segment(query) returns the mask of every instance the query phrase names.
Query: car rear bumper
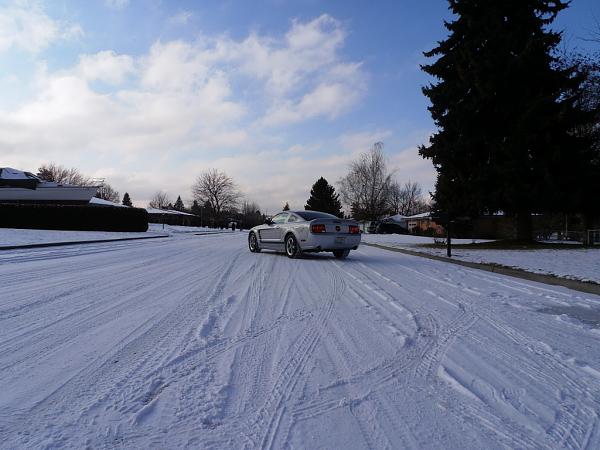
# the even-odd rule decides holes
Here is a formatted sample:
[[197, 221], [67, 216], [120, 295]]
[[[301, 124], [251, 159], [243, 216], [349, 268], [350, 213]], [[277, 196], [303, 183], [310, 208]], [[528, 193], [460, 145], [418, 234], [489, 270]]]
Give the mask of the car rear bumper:
[[350, 249], [356, 249], [360, 243], [361, 239], [360, 234], [337, 234], [333, 233], [329, 234], [313, 234], [311, 233], [305, 241], [301, 241], [300, 244], [302, 251], [326, 251]]

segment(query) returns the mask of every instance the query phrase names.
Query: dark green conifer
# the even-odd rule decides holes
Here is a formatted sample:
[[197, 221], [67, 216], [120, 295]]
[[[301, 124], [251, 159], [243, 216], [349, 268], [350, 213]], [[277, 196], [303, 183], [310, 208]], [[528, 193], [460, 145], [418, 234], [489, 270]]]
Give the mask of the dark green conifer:
[[422, 68], [437, 80], [422, 90], [432, 103], [429, 108], [438, 130], [420, 150], [421, 156], [431, 159], [438, 173], [434, 198], [439, 208], [453, 217], [503, 211], [516, 216], [518, 239], [531, 239], [531, 213], [552, 210], [575, 195], [571, 185], [587, 157], [585, 147], [572, 131], [580, 119], [573, 109], [575, 99], [569, 93], [580, 81], [571, 69], [560, 69], [554, 53], [561, 40], [561, 34], [548, 28], [558, 13], [568, 6], [568, 2], [557, 0], [505, 0], [501, 1], [449, 0], [450, 8], [456, 19], [446, 24], [450, 35], [430, 52], [424, 53], [428, 57], [437, 57], [436, 61]]
[[173, 209], [179, 211], [183, 211], [185, 210], [185, 206], [180, 196], [178, 196], [176, 201], [174, 205], [173, 204]]
[[329, 213], [343, 218], [341, 203], [339, 199], [339, 195], [335, 192], [335, 188], [328, 183], [326, 179], [321, 177], [313, 184], [310, 195], [305, 206], [305, 210], [314, 210]]
[[126, 191], [125, 193], [122, 200], [122, 204], [125, 206], [132, 207], [133, 205], [129, 195]]

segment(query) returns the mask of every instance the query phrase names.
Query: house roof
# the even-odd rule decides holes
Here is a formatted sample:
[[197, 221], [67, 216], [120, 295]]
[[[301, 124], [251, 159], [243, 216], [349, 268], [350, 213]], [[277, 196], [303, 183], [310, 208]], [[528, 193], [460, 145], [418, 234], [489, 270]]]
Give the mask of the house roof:
[[92, 198], [89, 202], [90, 204], [95, 205], [103, 206], [120, 207], [124, 207], [126, 208], [127, 206], [117, 203], [102, 199], [96, 197], [92, 197]]
[[391, 221], [399, 223], [405, 221], [407, 218], [408, 217], [400, 214], [396, 214], [396, 215], [385, 217], [387, 218], [382, 219], [382, 221]]
[[407, 217], [409, 219], [429, 218], [430, 218], [432, 214], [431, 212], [424, 212], [426, 213], [422, 213], [414, 215]]
[[147, 212], [150, 214], [160, 214], [179, 215], [194, 216], [196, 215], [180, 211], [174, 210], [170, 210], [164, 209], [166, 210], [154, 208], [146, 208]]

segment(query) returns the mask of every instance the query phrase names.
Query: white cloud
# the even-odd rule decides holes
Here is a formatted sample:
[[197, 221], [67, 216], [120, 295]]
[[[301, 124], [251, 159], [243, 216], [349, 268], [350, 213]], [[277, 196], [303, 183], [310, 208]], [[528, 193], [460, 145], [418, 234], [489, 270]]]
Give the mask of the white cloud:
[[366, 78], [361, 63], [343, 61], [339, 51], [345, 40], [346, 34], [340, 22], [328, 15], [324, 15], [305, 23], [293, 20], [291, 28], [282, 39], [261, 36], [255, 33], [240, 41], [234, 41], [225, 37], [201, 42], [202, 53], [199, 57], [200, 61], [212, 63], [227, 63], [233, 65], [237, 73], [253, 77], [265, 83], [266, 100], [269, 104], [268, 110], [259, 123], [268, 126], [276, 126], [299, 122], [317, 117], [335, 118], [351, 109], [363, 96], [366, 90]]
[[359, 153], [368, 151], [376, 142], [385, 142], [388, 138], [392, 136], [392, 132], [389, 130], [372, 130], [374, 131], [351, 133], [347, 133], [340, 136], [339, 139], [340, 145], [346, 150], [354, 155]]
[[76, 24], [61, 23], [48, 16], [38, 2], [25, 0], [12, 2], [5, 6], [0, 8], [0, 52], [13, 47], [27, 52], [36, 53], [46, 48], [53, 42], [59, 39], [68, 39], [79, 38], [84, 34], [80, 25]]
[[149, 55], [142, 59], [143, 70], [142, 85], [148, 88], [159, 90], [177, 90], [182, 91], [192, 89], [204, 81], [208, 73], [209, 67], [203, 59], [201, 53], [190, 43], [183, 41], [173, 41], [162, 44], [159, 40], [151, 47]]
[[172, 25], [186, 25], [190, 20], [193, 16], [193, 13], [190, 11], [183, 10], [185, 11], [180, 11], [168, 19], [168, 23]]
[[269, 126], [273, 126], [294, 123], [321, 116], [334, 119], [352, 107], [360, 98], [362, 94], [362, 90], [358, 86], [354, 86], [343, 81], [322, 83], [315, 87], [314, 90], [306, 94], [297, 102], [289, 101], [275, 105], [267, 114], [263, 119], [262, 123]]
[[118, 55], [112, 51], [102, 51], [95, 54], [89, 55], [81, 55], [80, 58], [78, 69], [84, 79], [92, 81], [101, 81], [116, 85], [122, 83], [126, 77], [134, 72], [134, 61], [132, 57], [128, 55]]
[[304, 85], [309, 76], [328, 68], [339, 60], [338, 50], [342, 45], [346, 36], [340, 22], [327, 15], [323, 15], [305, 24], [294, 20], [282, 43], [253, 35], [241, 43], [238, 51], [244, 60], [242, 69], [261, 78], [265, 78], [270, 92], [275, 95], [283, 95]]
[[83, 28], [78, 24], [65, 25], [61, 34], [61, 37], [66, 40], [75, 40], [82, 39], [85, 35]]
[[129, 4], [129, 0], [105, 0], [105, 5], [111, 9], [120, 10], [124, 8]]
[[[346, 35], [338, 21], [326, 15], [305, 23], [294, 21], [286, 35], [279, 37], [251, 35], [241, 41], [222, 36], [214, 39], [202, 38], [195, 42], [180, 40], [153, 43], [145, 55], [134, 56], [107, 50], [81, 56], [74, 66], [51, 72], [41, 63], [32, 86], [35, 96], [17, 107], [0, 111], [0, 147], [5, 163], [32, 171], [47, 160], [74, 166], [94, 176], [107, 177], [116, 189], [129, 192], [138, 204], [146, 202], [156, 190], [166, 190], [175, 198], [178, 194], [189, 199], [190, 185], [200, 172], [212, 166], [230, 172], [252, 199], [271, 209], [286, 199], [297, 204], [305, 200], [305, 191], [321, 174], [334, 183], [342, 175], [352, 154], [346, 151], [342, 140], [336, 144], [342, 151], [336, 155], [318, 157], [319, 145], [308, 144], [310, 148], [281, 144], [281, 136], [264, 130], [263, 125], [284, 125], [318, 117], [334, 119], [357, 104], [367, 86], [361, 63], [344, 61], [339, 52]], [[249, 105], [244, 94], [248, 89], [261, 101]], [[97, 81], [114, 86], [111, 90], [95, 85]]]

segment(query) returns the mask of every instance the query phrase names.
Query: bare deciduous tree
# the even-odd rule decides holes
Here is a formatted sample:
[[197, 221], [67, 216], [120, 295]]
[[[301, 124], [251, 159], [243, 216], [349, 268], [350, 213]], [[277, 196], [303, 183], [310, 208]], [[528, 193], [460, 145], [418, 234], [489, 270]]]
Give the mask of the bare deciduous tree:
[[214, 169], [210, 169], [199, 176], [196, 182], [192, 187], [194, 198], [199, 202], [203, 203], [208, 202], [217, 217], [219, 217], [223, 211], [235, 209], [241, 195], [232, 179], [223, 172]]
[[43, 180], [52, 182], [76, 185], [81, 186], [94, 184], [93, 179], [84, 175], [76, 168], [69, 168], [53, 163], [49, 163], [41, 166], [38, 170], [37, 176]]
[[149, 207], [151, 208], [162, 209], [167, 209], [168, 206], [171, 202], [168, 196], [165, 192], [161, 191], [158, 191], [153, 197], [149, 203]]
[[119, 192], [115, 190], [107, 183], [103, 183], [98, 189], [97, 193], [96, 193], [95, 197], [112, 202], [117, 203], [119, 202], [120, 198]]
[[256, 202], [244, 200], [241, 205], [240, 210], [243, 222], [243, 227], [250, 228], [263, 222], [263, 217], [261, 213], [259, 205]]
[[409, 181], [401, 185], [397, 181], [391, 182], [388, 197], [390, 212], [394, 214], [399, 214], [407, 216], [420, 213], [427, 209], [427, 206], [423, 198], [421, 186], [416, 182]]
[[260, 208], [258, 204], [252, 201], [244, 200], [241, 205], [240, 211], [243, 216], [247, 216], [258, 212], [260, 215]]
[[389, 209], [391, 214], [401, 214], [402, 207], [403, 201], [403, 194], [402, 187], [396, 180], [390, 183], [388, 195], [388, 201]]
[[388, 208], [388, 199], [392, 174], [388, 171], [385, 156], [383, 152], [383, 143], [377, 141], [369, 151], [361, 154], [357, 160], [351, 163], [349, 173], [339, 181], [340, 192], [343, 202], [350, 206], [354, 218], [358, 220], [376, 220], [386, 213]]

